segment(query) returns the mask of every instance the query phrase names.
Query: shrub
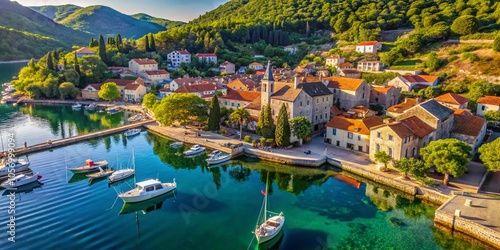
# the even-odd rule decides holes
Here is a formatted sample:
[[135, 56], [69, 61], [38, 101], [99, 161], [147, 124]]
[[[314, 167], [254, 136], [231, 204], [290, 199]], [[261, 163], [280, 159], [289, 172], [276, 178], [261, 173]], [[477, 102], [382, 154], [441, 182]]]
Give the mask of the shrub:
[[468, 45], [460, 49], [459, 50], [460, 53], [469, 52], [474, 51], [480, 49], [480, 47], [478, 46]]
[[268, 138], [270, 139], [266, 139], [266, 143], [267, 145], [271, 145], [274, 144], [274, 139]]
[[264, 137], [263, 136], [260, 140], [260, 144], [264, 146], [264, 145], [268, 145], [266, 143], [266, 138]]
[[220, 132], [222, 135], [226, 135], [227, 134], [227, 130], [223, 129], [221, 129]]
[[246, 135], [244, 138], [244, 141], [250, 143], [252, 140], [250, 135]]
[[448, 52], [448, 55], [456, 55], [461, 53], [456, 50], [452, 50]]
[[500, 52], [500, 32], [495, 38], [493, 43], [492, 45], [492, 49], [495, 51]]
[[463, 60], [467, 60], [467, 59], [471, 62], [479, 61], [480, 60], [479, 56], [475, 55], [477, 54], [467, 52], [462, 54], [462, 58]]
[[456, 55], [450, 55], [452, 56], [448, 57], [447, 61], [450, 62], [452, 62], [458, 59], [459, 57]]
[[252, 146], [253, 145], [257, 144], [257, 139], [256, 141], [255, 139], [251, 141]]

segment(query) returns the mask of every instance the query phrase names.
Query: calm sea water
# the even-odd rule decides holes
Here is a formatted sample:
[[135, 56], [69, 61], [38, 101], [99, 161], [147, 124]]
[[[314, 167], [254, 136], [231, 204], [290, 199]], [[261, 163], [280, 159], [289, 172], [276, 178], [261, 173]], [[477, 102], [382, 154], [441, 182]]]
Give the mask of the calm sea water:
[[[269, 209], [276, 212], [284, 212], [286, 219], [283, 236], [276, 241], [275, 249], [472, 249], [476, 247], [433, 228], [433, 216], [435, 208], [424, 204], [417, 200], [411, 201], [393, 192], [349, 178], [332, 169], [314, 169], [284, 166], [243, 157], [223, 166], [208, 168], [204, 160], [206, 156], [187, 158], [181, 156], [182, 149], [175, 150], [169, 147], [170, 140], [144, 132], [135, 137], [128, 138], [118, 135], [101, 138], [43, 152], [28, 155], [32, 170], [41, 174], [43, 185], [29, 185], [15, 194], [15, 244], [8, 241], [9, 206], [13, 205], [7, 192], [0, 191], [0, 228], [0, 249], [245, 249], [258, 247], [251, 232], [255, 227], [263, 199], [260, 191], [264, 190], [269, 177]], [[131, 166], [132, 151], [135, 151], [136, 180], [141, 181], [148, 178], [158, 178], [164, 182], [171, 182], [174, 177], [178, 184], [177, 192], [141, 204], [124, 206], [123, 202], [117, 198], [117, 193], [133, 187], [134, 178], [111, 187], [104, 181], [91, 183], [82, 175], [75, 175], [67, 171], [67, 167], [82, 165], [86, 159], [108, 160], [113, 168]], [[13, 130], [17, 138], [35, 138], [42, 140], [51, 139], [32, 131], [46, 131], [48, 135], [59, 136], [61, 132], [52, 133], [51, 120], [52, 115], [37, 115], [33, 112], [26, 112], [21, 109], [22, 115], [15, 115], [3, 120], [2, 126], [8, 128], [18, 124], [26, 128]], [[57, 116], [53, 120], [62, 119], [61, 123], [75, 124], [77, 133], [83, 127], [90, 129], [89, 120], [71, 120], [83, 116], [69, 111], [67, 115]], [[51, 114], [45, 107], [34, 106], [29, 109]], [[39, 120], [34, 123], [27, 123], [25, 119]]]

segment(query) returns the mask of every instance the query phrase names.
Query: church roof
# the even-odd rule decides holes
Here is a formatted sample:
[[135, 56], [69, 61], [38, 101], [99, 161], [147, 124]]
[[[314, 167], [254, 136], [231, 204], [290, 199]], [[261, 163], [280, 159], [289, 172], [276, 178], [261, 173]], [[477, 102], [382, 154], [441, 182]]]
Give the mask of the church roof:
[[267, 67], [265, 72], [263, 80], [274, 81], [271, 65], [271, 61], [268, 61]]

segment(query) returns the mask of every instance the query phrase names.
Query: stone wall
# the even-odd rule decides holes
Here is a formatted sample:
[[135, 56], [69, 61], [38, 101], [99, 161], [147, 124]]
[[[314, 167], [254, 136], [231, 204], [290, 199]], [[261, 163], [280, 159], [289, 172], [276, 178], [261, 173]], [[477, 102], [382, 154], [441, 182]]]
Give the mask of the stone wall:
[[283, 157], [272, 152], [267, 152], [259, 150], [252, 150], [252, 148], [245, 148], [244, 153], [248, 156], [253, 157], [273, 162], [290, 165], [295, 165], [309, 167], [318, 167], [326, 163], [326, 157], [323, 156], [321, 159], [317, 160], [318, 159], [296, 158], [291, 158], [287, 156]]
[[451, 228], [452, 232], [460, 232], [471, 236], [475, 238], [480, 241], [490, 244], [493, 248], [500, 249], [500, 233], [498, 232], [461, 217], [457, 217], [451, 214], [446, 213], [439, 209], [437, 209], [435, 215], [434, 222], [446, 227]]

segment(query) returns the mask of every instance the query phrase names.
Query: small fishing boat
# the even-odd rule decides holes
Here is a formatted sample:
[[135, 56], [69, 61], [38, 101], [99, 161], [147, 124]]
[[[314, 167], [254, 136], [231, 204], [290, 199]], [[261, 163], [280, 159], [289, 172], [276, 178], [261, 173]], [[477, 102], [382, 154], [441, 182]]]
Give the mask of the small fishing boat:
[[80, 110], [82, 108], [82, 104], [78, 103], [75, 104], [71, 106], [72, 108], [72, 110]]
[[74, 173], [87, 173], [92, 172], [99, 171], [99, 168], [107, 168], [108, 164], [108, 163], [106, 160], [94, 162], [94, 161], [90, 159], [86, 159], [86, 164], [82, 166], [71, 168], [68, 169]]
[[95, 179], [99, 179], [107, 177], [115, 172], [115, 170], [111, 168], [105, 170], [100, 167], [98, 168], [100, 172], [88, 174], [86, 175], [89, 179], [93, 180]]
[[222, 153], [221, 152], [217, 150], [218, 151], [215, 151], [211, 154], [209, 156], [206, 161], [207, 161], [208, 165], [213, 165], [222, 163], [230, 160], [231, 159], [231, 155]]
[[0, 186], [6, 189], [15, 188], [34, 182], [35, 182], [42, 178], [42, 176], [37, 173], [36, 174], [32, 173], [27, 173], [29, 174], [22, 174], [18, 175], [13, 178], [10, 178], [2, 183]]
[[137, 114], [129, 118], [128, 119], [129, 122], [135, 122], [140, 121], [144, 119], [144, 115], [140, 114]]
[[183, 146], [183, 142], [173, 142], [175, 143], [172, 143], [171, 142], [170, 147], [175, 148], [181, 148], [179, 147]]
[[93, 103], [90, 104], [86, 106], [85, 105], [85, 110], [90, 111], [92, 111], [96, 109], [97, 107], [97, 105]]
[[[268, 180], [266, 180], [266, 191], [262, 190], [261, 192], [264, 196], [263, 213], [259, 214], [259, 216], [256, 229], [254, 233], [257, 239], [257, 242], [260, 244], [271, 240], [279, 234], [283, 227], [285, 220], [285, 218], [282, 212], [278, 214], [271, 212], [267, 210], [268, 204]], [[267, 218], [268, 213], [273, 214], [277, 215]], [[259, 222], [262, 222], [259, 226]], [[262, 221], [259, 220], [262, 218]]]
[[125, 130], [124, 135], [127, 137], [129, 137], [140, 134], [141, 130], [142, 129], [130, 129], [126, 131]]
[[131, 203], [145, 201], [161, 195], [167, 193], [176, 189], [176, 183], [174, 178], [173, 183], [162, 183], [157, 179], [150, 179], [140, 182], [136, 183], [136, 188], [123, 193], [118, 194], [118, 198], [119, 197], [126, 203]]
[[205, 147], [202, 147], [198, 145], [195, 145], [193, 146], [188, 150], [184, 152], [184, 155], [187, 156], [195, 155], [201, 153], [205, 151]]
[[132, 148], [132, 161], [133, 169], [129, 168], [122, 169], [118, 170], [111, 174], [108, 178], [108, 183], [112, 183], [127, 179], [135, 174], [135, 160], [134, 151]]
[[5, 158], [1, 163], [0, 161], [0, 177], [3, 177], [8, 175], [9, 174], [9, 170], [12, 171], [14, 171], [10, 169], [14, 169], [15, 172], [20, 172], [28, 170], [28, 168], [30, 164], [29, 162], [22, 159], [18, 159], [11, 163], [6, 162]]
[[110, 114], [115, 114], [123, 111], [122, 110], [120, 107], [116, 106], [115, 107], [111, 107], [106, 109], [107, 113]]

